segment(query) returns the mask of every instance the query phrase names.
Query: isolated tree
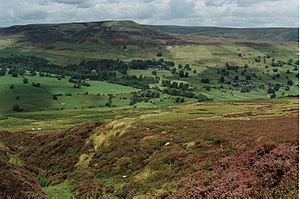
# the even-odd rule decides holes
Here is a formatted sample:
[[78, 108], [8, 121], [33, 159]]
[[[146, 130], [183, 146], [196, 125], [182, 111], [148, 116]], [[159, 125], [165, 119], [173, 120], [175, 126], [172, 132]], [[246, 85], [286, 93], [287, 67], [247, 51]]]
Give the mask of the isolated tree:
[[28, 84], [28, 79], [26, 78], [24, 78], [23, 81], [24, 84]]
[[250, 75], [246, 75], [246, 80], [251, 80], [251, 76]]
[[287, 85], [292, 86], [294, 84], [292, 80], [288, 80], [287, 83]]
[[276, 94], [274, 93], [272, 93], [270, 97], [271, 98], [276, 98]]
[[163, 55], [161, 51], [157, 53], [158, 58], [159, 57], [162, 57]]
[[37, 83], [33, 82], [32, 85], [34, 87], [40, 87], [41, 86], [40, 83]]
[[225, 81], [225, 80], [224, 76], [221, 76], [219, 81], [221, 82], [219, 83], [224, 83]]
[[25, 109], [23, 109], [18, 105], [14, 105], [12, 108], [13, 111], [17, 112], [21, 112]]
[[18, 72], [17, 71], [13, 71], [12, 73], [12, 77], [18, 77]]

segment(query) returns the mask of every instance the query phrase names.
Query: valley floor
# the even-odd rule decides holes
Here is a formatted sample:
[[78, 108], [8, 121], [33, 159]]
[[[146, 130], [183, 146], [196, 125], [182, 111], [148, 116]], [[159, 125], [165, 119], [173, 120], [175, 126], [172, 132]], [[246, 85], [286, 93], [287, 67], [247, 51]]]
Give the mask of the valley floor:
[[[70, 198], [74, 197], [107, 198], [199, 198], [204, 197], [227, 198], [237, 197], [252, 198], [267, 198], [298, 197], [298, 98], [285, 98], [276, 100], [260, 101], [189, 103], [182, 105], [162, 108], [158, 110], [150, 108], [139, 109], [113, 109], [109, 112], [81, 112], [89, 116], [86, 120], [82, 120], [83, 116], [65, 112], [68, 117], [64, 122], [59, 115], [55, 117], [27, 116], [35, 119], [35, 124], [45, 125], [49, 130], [17, 132], [12, 133], [5, 130], [13, 130], [13, 126], [1, 126], [0, 139], [0, 179], [0, 188], [2, 196], [12, 198]], [[76, 117], [80, 118], [82, 122], [90, 122], [62, 130], [56, 129], [61, 123], [63, 128], [76, 125]], [[17, 129], [29, 129], [34, 122], [28, 124], [14, 123]], [[12, 121], [26, 120], [26, 113], [11, 118]]]

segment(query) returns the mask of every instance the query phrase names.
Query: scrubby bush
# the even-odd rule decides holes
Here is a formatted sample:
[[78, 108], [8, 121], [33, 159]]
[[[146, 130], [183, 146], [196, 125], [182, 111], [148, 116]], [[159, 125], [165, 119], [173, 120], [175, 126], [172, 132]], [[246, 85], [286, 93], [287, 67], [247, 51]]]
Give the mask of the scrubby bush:
[[22, 112], [25, 110], [19, 106], [21, 105], [14, 105], [12, 108], [13, 111], [18, 112]]

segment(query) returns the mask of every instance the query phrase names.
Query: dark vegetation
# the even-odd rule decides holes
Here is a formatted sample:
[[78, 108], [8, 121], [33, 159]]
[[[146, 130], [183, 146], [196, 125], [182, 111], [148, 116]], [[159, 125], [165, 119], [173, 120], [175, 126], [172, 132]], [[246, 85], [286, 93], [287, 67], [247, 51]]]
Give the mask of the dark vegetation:
[[172, 36], [169, 35], [138, 24], [132, 21], [102, 21], [102, 22], [58, 24], [39, 25], [39, 24], [20, 26], [16, 26], [0, 29], [0, 35], [4, 36], [9, 35], [16, 35], [20, 34], [22, 41], [32, 43], [38, 46], [42, 46], [51, 49], [56, 42], [67, 42], [85, 44], [102, 44], [105, 42], [112, 45], [119, 46], [126, 49], [127, 44], [142, 46], [157, 46], [167, 42], [170, 43], [175, 41]]
[[[112, 196], [120, 198], [149, 194], [153, 197], [164, 198], [190, 198], [213, 197], [223, 198], [230, 197], [273, 197], [280, 198], [286, 196], [297, 197], [298, 191], [297, 185], [298, 179], [298, 136], [297, 117], [286, 116], [246, 121], [241, 120], [219, 121], [180, 121], [164, 123], [137, 123], [124, 134], [108, 139], [104, 145], [95, 151], [87, 166], [83, 168], [77, 165], [80, 154], [90, 154], [94, 147], [86, 142], [98, 129], [102, 134], [107, 127], [105, 123], [95, 123], [79, 126], [62, 131], [35, 134], [31, 132], [14, 133], [0, 132], [0, 139], [4, 146], [15, 148], [13, 154], [21, 160], [24, 166], [16, 167], [27, 171], [14, 176], [14, 181], [1, 181], [3, 187], [17, 187], [15, 182], [21, 182], [22, 177], [28, 170], [33, 179], [25, 186], [36, 187], [34, 194], [40, 194], [40, 186], [46, 187], [64, 182], [66, 179], [71, 182], [73, 193], [83, 197], [92, 194], [102, 197], [108, 197]], [[7, 193], [10, 197], [16, 192], [12, 190]], [[0, 175], [8, 175], [2, 168]], [[36, 184], [36, 179], [40, 180], [41, 186]], [[26, 197], [30, 196], [30, 192], [26, 192]], [[178, 182], [180, 186], [176, 189]], [[157, 192], [158, 187], [161, 191]]]

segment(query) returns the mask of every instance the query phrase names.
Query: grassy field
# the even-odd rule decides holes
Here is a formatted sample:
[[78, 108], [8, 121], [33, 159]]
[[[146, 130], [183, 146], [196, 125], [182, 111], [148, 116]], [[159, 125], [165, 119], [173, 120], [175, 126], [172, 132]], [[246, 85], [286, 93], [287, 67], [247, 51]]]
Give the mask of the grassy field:
[[[14, 78], [7, 76], [0, 77], [0, 104], [1, 114], [11, 112], [13, 106], [17, 104], [21, 106], [26, 111], [56, 110], [57, 109], [72, 109], [76, 108], [79, 109], [91, 107], [98, 107], [104, 105], [108, 100], [108, 94], [112, 94], [121, 97], [126, 96], [128, 93], [139, 90], [138, 89], [100, 81], [89, 81], [91, 87], [84, 87], [80, 89], [74, 88], [72, 83], [69, 83], [67, 79], [58, 80], [57, 78], [51, 77], [25, 76], [28, 78], [28, 84], [23, 84], [23, 77]], [[38, 88], [31, 85], [34, 82], [42, 85]], [[124, 103], [116, 101], [115, 106], [124, 105]], [[53, 95], [60, 95], [57, 100], [53, 100]], [[9, 89], [11, 85], [15, 85], [13, 89]], [[126, 101], [127, 105], [130, 103]]]
[[[237, 65], [243, 65], [248, 63], [247, 58], [251, 58], [259, 56], [264, 56], [269, 55], [277, 59], [287, 60], [290, 58], [297, 59], [297, 55], [298, 49], [291, 46], [276, 44], [269, 45], [249, 44], [239, 44], [227, 45], [229, 44], [221, 45], [190, 45], [170, 46], [166, 49], [171, 53], [169, 58], [174, 60], [178, 63], [183, 64], [189, 63], [196, 66], [222, 66], [226, 62]], [[241, 52], [242, 57], [237, 56]], [[201, 67], [197, 69], [201, 71]]]
[[[171, 102], [165, 101], [167, 106], [162, 106], [159, 108], [150, 107], [145, 104], [141, 104], [136, 108], [123, 108], [119, 107], [113, 108], [95, 108], [79, 110], [39, 111], [35, 112], [7, 114], [1, 116], [0, 121], [0, 130], [15, 131], [23, 131], [41, 128], [43, 130], [47, 130], [62, 129], [73, 126], [78, 124], [82, 124], [93, 121], [110, 121], [112, 120], [129, 118], [137, 122], [145, 121], [149, 122], [181, 120], [186, 119], [214, 120], [219, 119], [235, 119], [240, 118], [247, 119], [250, 117], [267, 117], [277, 115], [284, 115], [291, 112], [297, 112], [298, 108], [298, 98], [281, 98], [283, 99], [265, 100], [252, 100], [241, 102], [216, 102], [196, 103], [190, 102], [185, 104], [169, 106], [173, 103]], [[230, 114], [237, 114], [237, 116], [230, 117]]]

